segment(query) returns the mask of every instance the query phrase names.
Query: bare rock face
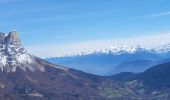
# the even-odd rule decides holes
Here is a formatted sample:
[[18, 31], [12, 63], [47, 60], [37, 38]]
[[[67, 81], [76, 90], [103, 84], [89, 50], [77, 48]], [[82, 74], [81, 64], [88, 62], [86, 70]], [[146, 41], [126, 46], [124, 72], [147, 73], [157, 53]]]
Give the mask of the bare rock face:
[[19, 37], [19, 35], [16, 31], [13, 31], [9, 32], [9, 33], [5, 38], [5, 40], [6, 44], [15, 45], [21, 46], [21, 43]]
[[43, 68], [38, 66], [36, 62], [35, 61], [35, 57], [27, 53], [27, 52], [22, 45], [20, 40], [19, 37], [19, 33], [18, 33], [15, 31], [11, 31], [11, 33], [10, 31], [6, 37], [5, 38], [5, 34], [4, 33], [0, 33], [0, 46], [1, 44], [0, 49], [0, 66], [1, 70], [8, 72], [14, 72], [18, 69], [16, 68], [20, 68], [24, 70], [29, 70], [33, 71], [37, 69], [43, 71]]

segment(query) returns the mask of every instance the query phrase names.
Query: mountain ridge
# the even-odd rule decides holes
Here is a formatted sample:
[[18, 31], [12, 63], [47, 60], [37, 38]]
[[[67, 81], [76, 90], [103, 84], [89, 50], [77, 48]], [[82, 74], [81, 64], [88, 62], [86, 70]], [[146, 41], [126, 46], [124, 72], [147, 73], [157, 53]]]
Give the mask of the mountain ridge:
[[[78, 52], [76, 53], [72, 53], [61, 56], [55, 56], [58, 57], [69, 57], [80, 56], [94, 54], [107, 54], [120, 55], [122, 53], [131, 53], [132, 54], [139, 51], [149, 51], [149, 49], [144, 48], [146, 47], [142, 47], [139, 45], [132, 45], [134, 46], [128, 45], [121, 45], [119, 46], [113, 46], [106, 48], [93, 50], [85, 51]], [[50, 57], [45, 57], [45, 59], [47, 58], [51, 58]], [[52, 56], [51, 59], [52, 58], [53, 58]]]
[[[57, 64], [57, 63], [68, 67], [80, 70], [87, 72], [88, 72], [99, 75], [110, 75], [110, 71], [112, 70], [120, 64], [126, 62], [131, 62], [142, 59], [146, 61], [150, 61], [154, 62], [160, 59], [162, 59], [162, 57], [158, 55], [154, 52], [151, 52], [145, 49], [139, 48], [138, 49], [134, 49], [135, 52], [130, 53], [122, 51], [117, 53], [120, 53], [118, 54], [113, 54], [112, 52], [106, 53], [99, 53], [101, 52], [84, 55], [63, 57], [46, 58], [46, 60], [51, 62]], [[92, 69], [94, 69], [95, 67], [96, 71]], [[145, 68], [147, 68], [147, 66], [146, 66]], [[150, 66], [148, 66], [148, 67], [152, 67]], [[136, 71], [139, 72], [141, 71]], [[146, 69], [142, 69], [144, 70]], [[115, 74], [114, 72], [113, 74]], [[139, 51], [136, 51], [137, 50]], [[121, 70], [120, 71], [121, 73]]]
[[[149, 68], [154, 65], [159, 64], [163, 61], [166, 61], [166, 59], [170, 58], [170, 56], [168, 50], [170, 50], [170, 49], [167, 49], [166, 49], [167, 52], [164, 51], [166, 50], [159, 50], [157, 48], [149, 49], [142, 47], [138, 45], [133, 46], [125, 45], [119, 45], [121, 46], [117, 46], [109, 48], [98, 50], [86, 52], [82, 52], [77, 54], [69, 55], [60, 57], [56, 57], [44, 58], [47, 60], [53, 63], [57, 64], [57, 63], [68, 67], [80, 70], [94, 74], [101, 75], [109, 75], [114, 74], [125, 71], [126, 72], [141, 72]], [[136, 62], [139, 60], [142, 60], [142, 65], [140, 65]], [[165, 45], [165, 46], [159, 48], [163, 48], [167, 46], [167, 48], [169, 47], [169, 45]], [[133, 69], [135, 69], [130, 71], [129, 71], [128, 68]], [[94, 71], [93, 69], [94, 68], [98, 71]], [[126, 66], [126, 64], [128, 65], [130, 66]], [[123, 69], [128, 69], [126, 70]]]
[[119, 81], [124, 82], [135, 80], [139, 80], [145, 84], [146, 85], [152, 88], [157, 89], [163, 89], [170, 88], [170, 84], [169, 86], [170, 80], [170, 76], [169, 78], [170, 74], [169, 76], [170, 72], [170, 61], [165, 63], [164, 63], [153, 66], [145, 71], [140, 73], [135, 73], [125, 72], [119, 73], [110, 77], [114, 80], [115, 80]]
[[61, 57], [70, 57], [81, 56], [95, 54], [108, 54], [119, 55], [123, 53], [128, 53], [132, 54], [136, 52], [143, 51], [145, 51], [155, 53], [166, 53], [170, 51], [170, 43], [168, 44], [162, 45], [152, 48], [147, 48], [138, 44], [139, 45], [127, 45], [125, 44], [121, 45], [117, 45], [104, 48], [100, 49], [89, 50], [85, 51], [75, 52], [68, 54], [66, 54], [62, 56], [58, 56], [44, 57], [44, 59], [48, 58]]

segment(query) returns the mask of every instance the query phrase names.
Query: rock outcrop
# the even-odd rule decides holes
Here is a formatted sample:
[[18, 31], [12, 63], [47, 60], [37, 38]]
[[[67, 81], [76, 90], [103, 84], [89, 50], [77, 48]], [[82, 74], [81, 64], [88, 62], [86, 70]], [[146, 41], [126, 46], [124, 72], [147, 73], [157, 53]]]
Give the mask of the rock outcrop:
[[[20, 68], [24, 70], [29, 70], [34, 71], [36, 69], [42, 70], [43, 72], [43, 68], [38, 66], [36, 62], [35, 61], [35, 57], [28, 53], [27, 52], [22, 45], [20, 40], [19, 37], [19, 33], [18, 33], [15, 31], [11, 31], [11, 33], [10, 31], [6, 37], [5, 34], [1, 32], [0, 35], [0, 67], [2, 71], [11, 72], [12, 70], [12, 72], [16, 71], [17, 68]], [[35, 65], [34, 66], [34, 67], [31, 66]]]

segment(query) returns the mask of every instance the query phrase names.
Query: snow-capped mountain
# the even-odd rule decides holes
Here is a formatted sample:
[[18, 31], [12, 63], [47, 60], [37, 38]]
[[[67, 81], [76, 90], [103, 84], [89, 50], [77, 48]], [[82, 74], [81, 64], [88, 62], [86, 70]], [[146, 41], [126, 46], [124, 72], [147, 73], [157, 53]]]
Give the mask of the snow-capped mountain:
[[[158, 54], [149, 49], [147, 49], [138, 45], [134, 46], [126, 45], [121, 45], [119, 46], [114, 46], [107, 48], [91, 51], [78, 53], [73, 55], [69, 55], [61, 57], [56, 57], [46, 58], [46, 60], [57, 64], [57, 63], [68, 67], [80, 70], [94, 74], [102, 75], [111, 74], [111, 72], [115, 72], [112, 74], [119, 72], [126, 71], [130, 71], [125, 69], [135, 69], [131, 71], [134, 72], [140, 72], [154, 65], [157, 60], [162, 59]], [[138, 62], [141, 62], [139, 61], [146, 62], [139, 65]], [[121, 68], [122, 69], [120, 69], [116, 67], [122, 65], [120, 66], [122, 66]], [[129, 68], [125, 67], [127, 64], [128, 62]], [[116, 68], [117, 70], [116, 72], [112, 71]], [[135, 64], [132, 64], [133, 63]], [[139, 67], [141, 68], [138, 68]], [[97, 70], [94, 70], [95, 69]], [[126, 70], [123, 70], [124, 69]]]
[[[37, 69], [43, 71], [44, 71], [43, 67], [38, 66], [36, 63], [34, 58], [31, 54], [27, 53], [27, 52], [22, 45], [17, 32], [16, 31], [13, 31], [9, 32], [5, 37], [5, 34], [1, 32], [0, 35], [0, 67], [2, 71], [11, 72], [9, 71], [15, 72], [17, 68], [20, 68], [24, 70], [29, 70], [33, 71]], [[37, 67], [32, 67], [34, 65]]]
[[122, 45], [120, 46], [112, 46], [108, 48], [102, 49], [96, 51], [94, 52], [103, 53], [107, 53], [105, 54], [112, 53], [114, 55], [119, 55], [123, 53], [127, 53], [132, 54], [136, 52], [147, 51], [148, 51], [146, 48], [142, 47], [139, 45], [129, 46], [131, 45]]
[[[133, 45], [135, 46], [128, 45], [124, 45], [114, 46], [106, 48], [91, 51], [81, 52], [75, 53], [67, 55], [60, 57], [55, 57], [47, 58], [45, 59], [51, 62], [56, 63], [73, 68], [81, 70], [87, 72], [91, 73], [96, 74], [102, 75], [106, 73], [116, 73], [124, 71], [137, 72], [141, 72], [154, 65], [158, 64], [162, 62], [169, 61], [170, 55], [170, 44], [168, 44], [166, 45], [160, 46], [156, 48], [150, 49], [143, 47], [142, 47], [139, 45]], [[95, 68], [97, 70], [92, 70]]]
[[105, 48], [91, 50], [85, 51], [76, 52], [68, 54], [67, 54], [60, 56], [53, 56], [56, 57], [69, 57], [78, 56], [82, 56], [96, 54], [105, 54], [120, 55], [125, 53], [129, 54], [133, 54], [137, 52], [149, 52], [157, 54], [166, 53], [170, 52], [170, 44], [162, 45], [155, 48], [148, 48], [138, 45], [129, 45], [123, 44], [125, 45], [118, 45], [112, 46]]
[[117, 46], [113, 46], [106, 48], [94, 50], [88, 51], [77, 52], [69, 54], [67, 54], [59, 57], [64, 57], [79, 56], [87, 55], [96, 54], [109, 54], [116, 55], [120, 55], [124, 53], [127, 53], [132, 54], [137, 52], [150, 51], [150, 50], [144, 47], [142, 47], [139, 45], [121, 45]]
[[170, 44], [165, 44], [167, 45], [162, 45], [154, 49], [157, 53], [165, 53], [170, 52]]
[[167, 45], [162, 45], [158, 47], [153, 49], [156, 53], [165, 58], [168, 59], [170, 58], [170, 44], [165, 44]]

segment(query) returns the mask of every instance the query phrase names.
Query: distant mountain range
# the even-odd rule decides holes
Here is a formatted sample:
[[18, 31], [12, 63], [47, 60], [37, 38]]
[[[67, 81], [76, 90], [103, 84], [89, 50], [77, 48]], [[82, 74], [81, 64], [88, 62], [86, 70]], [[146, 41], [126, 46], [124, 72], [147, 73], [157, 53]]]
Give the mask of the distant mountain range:
[[61, 57], [56, 57], [46, 58], [47, 61], [57, 64], [61, 64], [61, 65], [80, 70], [90, 73], [100, 75], [112, 75], [121, 72], [142, 72], [147, 69], [154, 65], [159, 64], [166, 60], [170, 61], [168, 58], [170, 58], [170, 43], [169, 45], [165, 45], [158, 47], [160, 48], [148, 49], [144, 48], [139, 46], [140, 45], [134, 46], [127, 46], [129, 45], [117, 46], [99, 50], [85, 52], [75, 53], [77, 54], [72, 54]]

